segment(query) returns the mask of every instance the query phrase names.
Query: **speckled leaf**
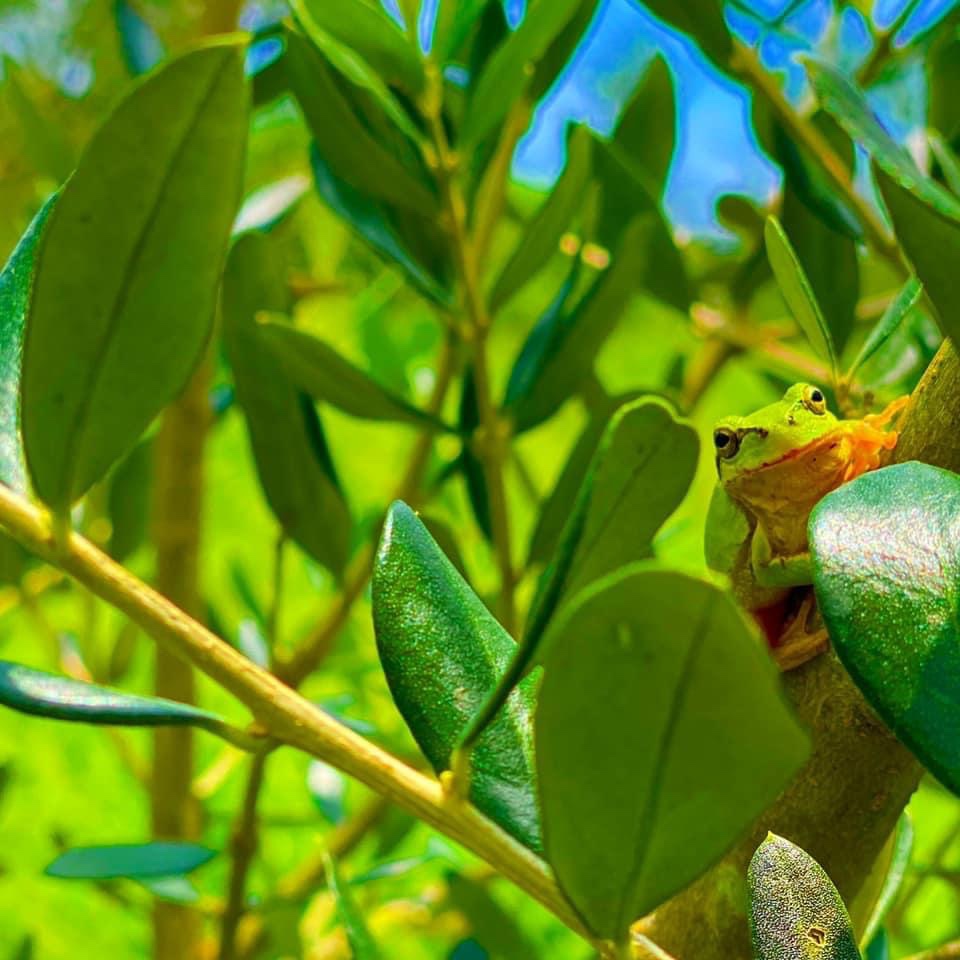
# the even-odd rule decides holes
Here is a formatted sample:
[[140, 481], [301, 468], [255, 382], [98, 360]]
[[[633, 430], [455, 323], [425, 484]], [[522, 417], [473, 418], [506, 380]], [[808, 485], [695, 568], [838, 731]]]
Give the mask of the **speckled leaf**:
[[188, 873], [204, 865], [216, 856], [216, 851], [193, 843], [159, 841], [151, 843], [80, 847], [69, 850], [57, 857], [44, 871], [47, 876], [60, 878], [89, 880], [132, 879], [175, 876]]
[[150, 75], [126, 97], [93, 138], [49, 216], [38, 251], [24, 346], [21, 404], [25, 453], [36, 494], [61, 515], [134, 444], [150, 421], [183, 386], [203, 351], [211, 330], [220, 275], [241, 186], [249, 106], [240, 41], [219, 41], [183, 55]]
[[[446, 770], [463, 728], [502, 674], [516, 646], [455, 569], [410, 508], [398, 501], [388, 513], [374, 568], [372, 601], [374, 624], [380, 657], [395, 702], [425, 755], [437, 773]], [[529, 680], [512, 694], [505, 708], [485, 732], [472, 755], [471, 801], [484, 813], [532, 849], [539, 849], [539, 826], [535, 796], [532, 739], [533, 686]]]
[[957, 585], [960, 580], [960, 476], [925, 464], [911, 462], [868, 473], [825, 497], [811, 515], [809, 530], [817, 601], [837, 653], [866, 698], [895, 733], [946, 786], [960, 794], [960, 635]]
[[26, 468], [19, 422], [19, 400], [23, 336], [33, 279], [37, 248], [43, 228], [57, 198], [55, 193], [45, 203], [36, 214], [0, 273], [0, 482], [22, 493], [26, 488]]
[[797, 323], [820, 358], [826, 362], [835, 379], [837, 372], [836, 352], [831, 332], [825, 321], [813, 290], [797, 255], [778, 220], [772, 216], [767, 219], [764, 234], [769, 261], [783, 298]]
[[351, 523], [348, 508], [340, 489], [316, 410], [310, 401], [285, 374], [264, 341], [255, 316], [262, 310], [283, 310], [289, 306], [289, 294], [276, 250], [267, 236], [251, 233], [239, 238], [230, 254], [224, 278], [222, 302], [224, 347], [233, 372], [239, 405], [243, 410], [259, 478], [268, 503], [287, 534], [313, 558], [336, 573], [341, 571], [348, 555]]
[[544, 639], [547, 652], [535, 723], [537, 764], [546, 856], [567, 896], [595, 934], [621, 942], [632, 922], [690, 883], [728, 850], [786, 785], [808, 755], [808, 741], [782, 697], [779, 676], [760, 639], [728, 593], [707, 582], [645, 563], [624, 568], [587, 588], [563, 608]]
[[362, 419], [408, 423], [423, 429], [444, 431], [451, 429], [434, 417], [418, 409], [374, 381], [364, 372], [342, 357], [329, 345], [320, 339], [294, 327], [290, 323], [268, 316], [260, 318], [259, 335], [291, 383], [318, 402], [328, 403], [350, 415]]
[[840, 895], [823, 869], [805, 851], [783, 838], [770, 834], [753, 855], [748, 872], [751, 932], [756, 960], [860, 960], [849, 916]]

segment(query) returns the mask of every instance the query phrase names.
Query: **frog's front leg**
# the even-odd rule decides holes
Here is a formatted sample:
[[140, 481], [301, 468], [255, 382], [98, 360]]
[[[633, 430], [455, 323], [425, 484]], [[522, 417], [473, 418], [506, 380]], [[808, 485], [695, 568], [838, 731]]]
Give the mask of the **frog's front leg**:
[[762, 587], [785, 588], [812, 584], [812, 562], [808, 551], [786, 556], [775, 555], [763, 527], [758, 525], [754, 533], [751, 546], [751, 564], [756, 583]]

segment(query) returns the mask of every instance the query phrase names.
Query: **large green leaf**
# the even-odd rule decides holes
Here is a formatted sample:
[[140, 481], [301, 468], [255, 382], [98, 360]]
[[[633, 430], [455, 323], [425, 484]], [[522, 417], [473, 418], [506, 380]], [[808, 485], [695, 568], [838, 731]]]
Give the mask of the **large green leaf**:
[[204, 865], [216, 856], [216, 851], [193, 843], [156, 841], [149, 843], [82, 847], [71, 849], [57, 857], [44, 871], [47, 876], [68, 879], [99, 880], [166, 877], [186, 874]]
[[132, 446], [152, 418], [182, 388], [209, 338], [226, 247], [240, 192], [249, 103], [243, 75], [243, 47], [234, 40], [212, 44], [182, 56], [151, 75], [124, 100], [92, 140], [48, 218], [38, 253], [24, 346], [21, 410], [26, 459], [36, 493], [61, 515]]
[[644, 0], [645, 5], [655, 14], [673, 26], [696, 39], [704, 52], [722, 68], [726, 67], [732, 50], [732, 43], [723, 15], [723, 5], [721, 0], [686, 0], [682, 3], [671, 0]]
[[835, 887], [819, 864], [800, 848], [782, 837], [770, 833], [754, 854], [748, 872], [751, 932], [756, 960], [861, 960], [846, 907]]
[[566, 895], [596, 935], [622, 942], [631, 923], [691, 882], [729, 849], [786, 785], [808, 755], [808, 741], [782, 698], [778, 674], [757, 634], [727, 593], [706, 582], [650, 564], [635, 564], [591, 585], [561, 611], [545, 639], [547, 651], [536, 719], [536, 753], [546, 855]]
[[495, 312], [532, 278], [536, 275], [557, 251], [562, 234], [569, 229], [574, 218], [582, 206], [590, 172], [591, 136], [581, 127], [568, 140], [567, 164], [562, 176], [523, 234], [515, 250], [498, 277], [490, 296], [490, 310]]
[[290, 303], [281, 264], [271, 240], [265, 235], [247, 234], [237, 240], [228, 260], [222, 299], [224, 344], [233, 372], [238, 400], [244, 413], [259, 478], [267, 500], [286, 533], [318, 562], [339, 574], [347, 558], [351, 524], [349, 512], [336, 477], [316, 411], [309, 399], [292, 383], [268, 349], [256, 318], [261, 310], [286, 310]]
[[459, 144], [462, 149], [469, 150], [485, 138], [505, 116], [510, 107], [522, 94], [532, 77], [530, 65], [535, 64], [547, 51], [553, 41], [579, 9], [581, 0], [542, 0], [529, 4], [522, 24], [504, 40], [487, 63], [473, 88], [460, 132]]
[[[374, 625], [381, 662], [393, 697], [415, 739], [436, 772], [447, 770], [462, 730], [503, 673], [516, 646], [455, 569], [408, 506], [397, 501], [388, 513], [374, 569], [372, 598]], [[480, 739], [471, 757], [470, 798], [479, 809], [530, 848], [539, 848], [539, 821], [535, 796], [532, 738], [533, 687], [530, 679], [512, 694], [507, 704]]]
[[835, 649], [866, 698], [895, 733], [946, 786], [960, 794], [960, 616], [956, 586], [960, 579], [960, 476], [932, 466], [911, 462], [868, 473], [825, 497], [812, 513], [809, 530], [817, 599]]
[[552, 416], [592, 370], [596, 354], [615, 327], [637, 286], [638, 275], [646, 258], [645, 226], [639, 219], [624, 230], [609, 266], [594, 282], [590, 290], [573, 310], [568, 307], [567, 301], [576, 273], [566, 282], [548, 310], [531, 332], [515, 363], [509, 379], [503, 404], [504, 413], [512, 417], [517, 432], [530, 429]]
[[259, 325], [260, 337], [291, 382], [318, 402], [326, 402], [352, 416], [363, 419], [409, 423], [424, 429], [441, 430], [450, 429], [435, 417], [418, 409], [380, 385], [344, 358], [325, 342], [283, 321], [264, 318]]
[[26, 489], [26, 469], [20, 427], [19, 402], [24, 327], [26, 322], [34, 276], [34, 266], [41, 233], [56, 200], [55, 193], [45, 203], [36, 214], [0, 273], [0, 482], [20, 492]]
[[765, 239], [768, 258], [782, 296], [797, 323], [820, 358], [826, 362], [835, 380], [837, 373], [836, 352], [833, 339], [809, 280], [796, 252], [778, 220], [772, 216], [767, 219], [765, 230]]

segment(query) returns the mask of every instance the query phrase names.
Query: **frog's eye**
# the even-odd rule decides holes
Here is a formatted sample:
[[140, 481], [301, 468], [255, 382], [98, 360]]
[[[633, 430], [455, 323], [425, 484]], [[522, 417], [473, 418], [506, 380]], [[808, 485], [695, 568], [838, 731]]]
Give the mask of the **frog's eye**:
[[804, 405], [814, 414], [821, 415], [826, 412], [826, 402], [823, 392], [818, 388], [813, 386], [809, 386], [804, 390], [803, 399]]
[[713, 436], [715, 448], [717, 452], [718, 457], [724, 459], [729, 459], [735, 456], [739, 447], [739, 435], [734, 431], [728, 428], [722, 427], [715, 430]]

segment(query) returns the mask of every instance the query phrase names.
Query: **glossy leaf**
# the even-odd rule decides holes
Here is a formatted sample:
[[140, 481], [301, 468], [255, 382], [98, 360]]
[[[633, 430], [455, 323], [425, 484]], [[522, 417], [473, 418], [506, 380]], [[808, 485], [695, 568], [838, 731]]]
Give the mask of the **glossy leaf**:
[[567, 163], [562, 176], [525, 231], [515, 250], [498, 277], [490, 296], [490, 311], [495, 312], [532, 278], [558, 250], [561, 237], [569, 228], [582, 204], [590, 173], [591, 136], [582, 129], [572, 135], [568, 143]]
[[22, 493], [27, 487], [26, 470], [20, 427], [19, 399], [24, 328], [28, 312], [38, 246], [42, 232], [56, 199], [55, 193], [45, 203], [36, 214], [0, 273], [0, 482]]
[[782, 697], [778, 673], [758, 637], [730, 596], [712, 584], [647, 564], [635, 564], [594, 583], [564, 607], [545, 639], [547, 652], [536, 717], [536, 753], [546, 855], [564, 892], [596, 935], [622, 942], [631, 923], [684, 887], [719, 859], [788, 783], [808, 755], [808, 742]]
[[777, 219], [769, 216], [765, 228], [765, 239], [768, 258], [781, 293], [795, 320], [820, 358], [826, 362], [835, 379], [837, 370], [836, 353], [832, 336], [827, 326], [810, 283], [794, 249]]
[[216, 856], [216, 851], [193, 843], [157, 841], [152, 843], [82, 847], [71, 849], [57, 857], [44, 871], [47, 876], [65, 879], [98, 880], [168, 877], [189, 873], [207, 863]]
[[753, 855], [748, 872], [751, 930], [754, 952], [759, 960], [861, 960], [845, 905], [835, 887], [819, 864], [804, 851], [784, 838], [770, 834]]
[[911, 819], [905, 811], [899, 819], [892, 838], [891, 853], [883, 881], [860, 940], [862, 946], [866, 949], [881, 932], [881, 927], [896, 899], [909, 866], [914, 840], [914, 832]]
[[957, 518], [960, 514], [960, 476], [925, 464], [906, 463], [871, 472], [827, 495], [812, 512], [809, 531], [817, 599], [836, 652], [871, 705], [894, 732], [947, 787], [960, 794], [960, 633], [956, 584], [960, 576]]
[[346, 46], [353, 54], [366, 62], [386, 84], [399, 86], [414, 96], [422, 89], [424, 80], [423, 68], [417, 50], [401, 29], [378, 4], [369, 4], [363, 0], [338, 0], [334, 4], [324, 0], [304, 0], [294, 5], [294, 10], [309, 15], [309, 35], [315, 38], [319, 30]]
[[339, 865], [326, 851], [323, 860], [327, 882], [336, 902], [338, 915], [345, 931], [353, 960], [378, 960], [382, 955], [367, 926], [363, 915], [353, 897], [351, 890], [339, 872]]
[[683, 3], [678, 3], [673, 0], [645, 0], [645, 4], [654, 14], [695, 39], [706, 54], [722, 68], [726, 66], [732, 51], [732, 42], [723, 17], [723, 4], [718, 0], [689, 0]]
[[510, 107], [522, 94], [531, 79], [530, 64], [535, 64], [548, 49], [552, 41], [563, 29], [579, 8], [580, 0], [551, 0], [530, 5], [520, 26], [504, 40], [487, 63], [474, 86], [460, 132], [459, 145], [463, 150], [469, 150], [485, 138], [505, 116]]
[[624, 110], [615, 130], [614, 138], [631, 164], [639, 168], [654, 186], [662, 189], [665, 184], [672, 160], [675, 143], [676, 109], [672, 76], [665, 60], [658, 55], [652, 61], [642, 76], [639, 86]]
[[354, 417], [371, 420], [409, 423], [424, 429], [441, 430], [450, 429], [434, 417], [416, 408], [378, 384], [365, 373], [343, 358], [327, 343], [285, 322], [265, 315], [258, 324], [261, 340], [283, 370], [289, 381], [316, 401], [328, 403]]
[[209, 337], [226, 246], [240, 190], [249, 105], [239, 42], [211, 44], [174, 60], [149, 77], [126, 98], [94, 137], [47, 220], [38, 254], [25, 340], [21, 394], [22, 425], [27, 462], [36, 493], [60, 515], [132, 447], [149, 422], [184, 385]]
[[847, 374], [847, 380], [852, 379], [857, 370], [873, 356], [889, 339], [918, 303], [923, 292], [923, 287], [915, 277], [911, 277], [901, 288], [885, 310], [881, 317], [870, 331]]
[[348, 556], [351, 523], [348, 508], [343, 498], [317, 414], [311, 402], [290, 382], [268, 349], [256, 319], [259, 310], [285, 310], [290, 303], [285, 279], [271, 242], [265, 235], [247, 234], [236, 241], [226, 268], [222, 300], [224, 346], [233, 371], [238, 400], [244, 412], [258, 475], [268, 502], [287, 535], [318, 562], [339, 574]]
[[[376, 559], [373, 577], [373, 617], [380, 659], [395, 702], [422, 751], [437, 772], [446, 771], [462, 730], [507, 665], [516, 645], [453, 567], [409, 507], [397, 501], [389, 511]], [[508, 703], [480, 739], [471, 759], [470, 798], [476, 807], [530, 848], [539, 848], [539, 824], [535, 797], [532, 746], [533, 689], [529, 680], [512, 694]]]
[[638, 276], [645, 259], [645, 229], [643, 223], [635, 221], [623, 233], [608, 268], [595, 281], [590, 290], [573, 310], [567, 307], [567, 300], [575, 275], [567, 281], [549, 309], [530, 334], [511, 372], [503, 404], [503, 411], [512, 418], [517, 432], [530, 429], [553, 415], [592, 370], [595, 356], [616, 325], [636, 288]]

